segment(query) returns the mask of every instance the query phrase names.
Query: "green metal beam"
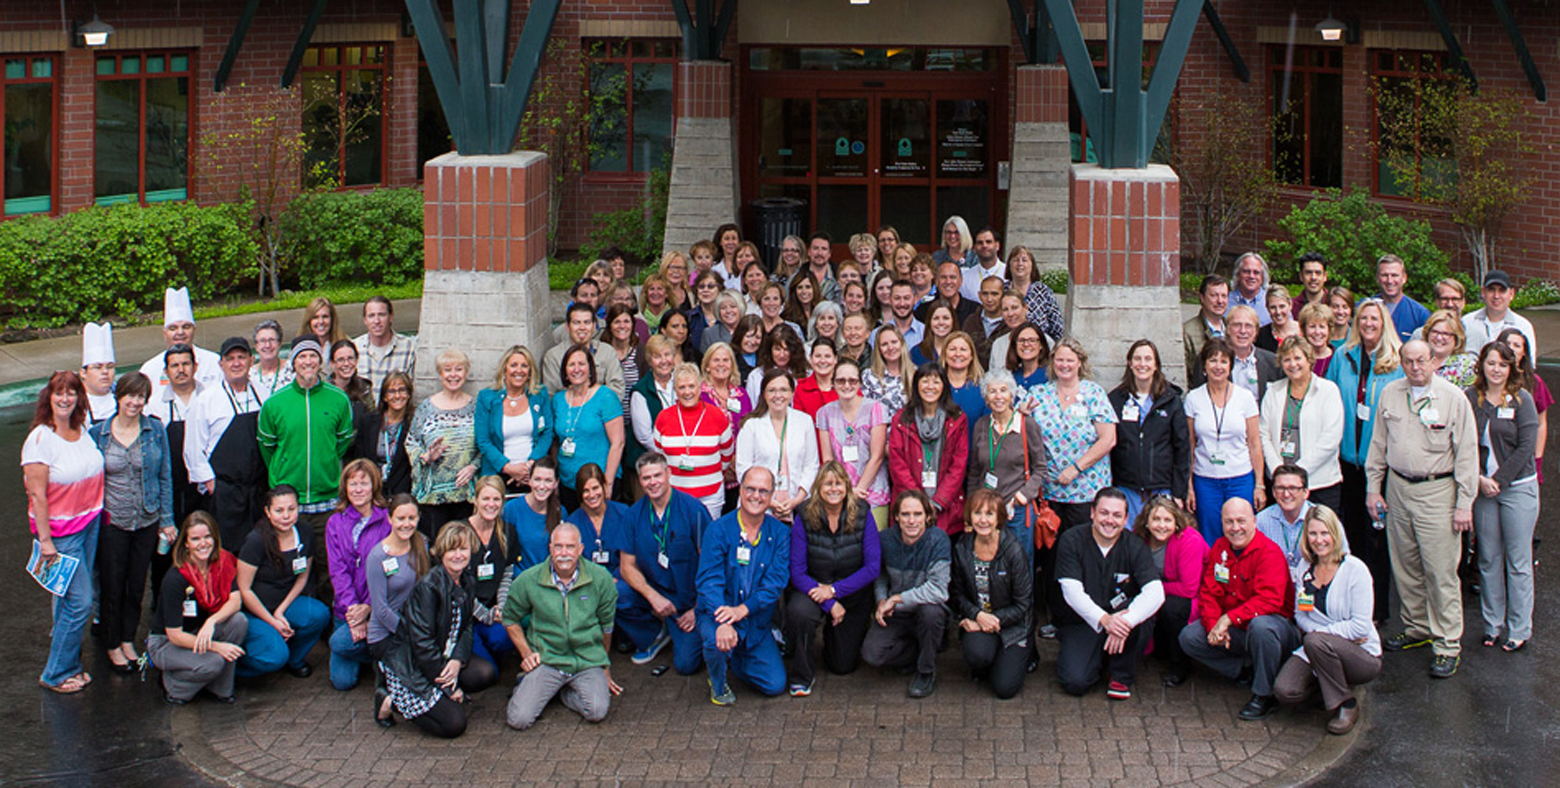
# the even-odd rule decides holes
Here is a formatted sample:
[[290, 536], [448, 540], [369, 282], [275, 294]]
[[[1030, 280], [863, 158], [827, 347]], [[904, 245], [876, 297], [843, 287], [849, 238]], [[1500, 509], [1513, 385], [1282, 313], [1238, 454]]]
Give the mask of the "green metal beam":
[[1230, 59], [1235, 75], [1242, 83], [1250, 83], [1250, 73], [1233, 40], [1211, 0], [1206, 0], [1203, 5], [1204, 14], [1215, 33], [1222, 47]]
[[315, 0], [308, 15], [291, 52], [282, 76], [281, 85], [284, 89], [291, 87], [301, 64], [302, 59], [308, 48], [314, 31], [323, 12], [327, 0]]
[[1448, 21], [1438, 0], [1425, 0], [1425, 5], [1432, 22], [1435, 26], [1448, 50], [1449, 58], [1453, 66], [1459, 70], [1475, 90], [1477, 89], [1477, 79], [1469, 63], [1466, 58], [1458, 40]]
[[463, 141], [472, 138], [465, 124], [466, 113], [455, 64], [455, 54], [446, 31], [442, 15], [435, 0], [406, 0], [406, 6], [412, 21], [429, 74], [441, 103], [448, 127], [459, 149]]
[[683, 42], [683, 59], [687, 61], [714, 60], [721, 57], [724, 42], [736, 10], [737, 0], [723, 0], [718, 11], [714, 7], [715, 0], [694, 0], [694, 7], [691, 14], [686, 0], [669, 0], [682, 34]]
[[224, 90], [226, 83], [259, 5], [261, 0], [248, 0], [242, 12], [215, 74], [213, 90], [219, 93]]
[[1526, 44], [1523, 36], [1505, 0], [1492, 0], [1495, 9], [1521, 63], [1524, 71], [1536, 98], [1541, 103], [1547, 101], [1547, 90], [1543, 79]]
[[1159, 134], [1195, 30], [1199, 7], [1204, 4], [1195, 0], [1178, 0], [1169, 24], [1148, 86], [1144, 136], [1142, 142], [1140, 167], [1145, 165]]
[[721, 57], [725, 40], [737, 6], [737, 0], [723, 0], [711, 39], [711, 48], [710, 59], [717, 59]]
[[1144, 136], [1144, 98], [1142, 89], [1144, 8], [1142, 0], [1121, 0], [1107, 6], [1109, 84], [1106, 89], [1110, 95], [1111, 110], [1107, 114], [1109, 126], [1097, 148], [1111, 148], [1110, 158], [1120, 166], [1143, 167], [1148, 162], [1141, 141]]
[[1042, 0], [1050, 15], [1075, 99], [1088, 126], [1093, 129], [1105, 129], [1104, 114], [1104, 98], [1078, 20], [1068, 0]]
[[527, 14], [513, 60], [503, 85], [503, 99], [499, 113], [502, 120], [500, 135], [504, 153], [512, 149], [514, 138], [524, 117], [525, 109], [561, 4], [561, 0], [534, 0]]

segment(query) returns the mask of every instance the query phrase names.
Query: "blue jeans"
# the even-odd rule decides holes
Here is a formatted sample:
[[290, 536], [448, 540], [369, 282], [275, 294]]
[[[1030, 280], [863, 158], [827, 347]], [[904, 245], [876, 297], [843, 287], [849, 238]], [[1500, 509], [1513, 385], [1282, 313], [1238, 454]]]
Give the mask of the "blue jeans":
[[1215, 478], [1193, 475], [1192, 486], [1195, 497], [1196, 513], [1199, 529], [1210, 546], [1223, 535], [1222, 508], [1225, 502], [1234, 498], [1243, 498], [1249, 502], [1253, 502], [1255, 478], [1251, 471], [1242, 475], [1226, 478]]
[[343, 691], [349, 690], [356, 686], [359, 680], [360, 669], [371, 662], [371, 658], [366, 640], [358, 641], [353, 639], [350, 628], [344, 619], [334, 619], [334, 628], [328, 640], [330, 652], [330, 680], [335, 689]]
[[62, 537], [54, 537], [53, 541], [56, 551], [62, 556], [70, 555], [78, 559], [80, 563], [64, 595], [53, 598], [53, 626], [48, 657], [40, 679], [50, 686], [57, 686], [84, 670], [81, 657], [81, 651], [85, 630], [93, 609], [93, 579], [95, 575], [95, 560], [99, 539], [101, 515], [80, 532]]
[[1009, 523], [1009, 527], [1017, 537], [1028, 558], [1030, 567], [1034, 565], [1035, 549], [1034, 528], [1030, 516], [1033, 510], [1033, 504], [1029, 504], [1022, 507], [1016, 507], [1012, 518]]
[[1127, 497], [1128, 511], [1128, 517], [1126, 526], [1128, 530], [1134, 530], [1135, 523], [1147, 500], [1156, 496], [1171, 496], [1170, 490], [1166, 488], [1147, 490], [1140, 492], [1131, 488], [1119, 487], [1118, 489]]
[[299, 596], [287, 609], [283, 617], [295, 631], [291, 639], [284, 639], [276, 629], [258, 616], [251, 615], [249, 628], [243, 647], [246, 653], [237, 663], [236, 675], [243, 676], [265, 675], [287, 667], [297, 668], [305, 664], [307, 655], [319, 639], [331, 618], [330, 610], [325, 604], [311, 597]]
[[479, 621], [473, 624], [472, 657], [480, 658], [492, 664], [497, 670], [499, 657], [504, 654], [514, 652], [515, 648], [509, 637], [506, 629], [502, 623], [484, 624]]

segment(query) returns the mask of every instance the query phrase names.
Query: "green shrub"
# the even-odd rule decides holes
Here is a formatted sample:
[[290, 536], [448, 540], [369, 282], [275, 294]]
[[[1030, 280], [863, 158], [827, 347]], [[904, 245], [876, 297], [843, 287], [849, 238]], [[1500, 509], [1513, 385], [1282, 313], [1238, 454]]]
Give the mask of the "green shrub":
[[164, 288], [188, 286], [192, 300], [206, 300], [255, 275], [258, 247], [248, 228], [251, 206], [246, 203], [200, 206], [186, 201], [148, 206], [123, 205], [106, 208], [91, 207], [56, 217], [21, 218], [0, 224], [0, 299], [15, 310], [4, 318], [9, 327], [50, 327], [116, 315], [128, 317], [161, 309]]
[[1329, 284], [1346, 286], [1359, 297], [1376, 293], [1375, 261], [1383, 254], [1394, 253], [1405, 261], [1407, 273], [1407, 292], [1422, 303], [1433, 303], [1432, 288], [1435, 282], [1450, 275], [1447, 253], [1432, 242], [1429, 223], [1392, 216], [1362, 188], [1357, 187], [1345, 194], [1331, 189], [1303, 206], [1297, 206], [1278, 224], [1282, 236], [1266, 241], [1266, 254], [1275, 282], [1299, 281], [1298, 257], [1307, 252], [1321, 252], [1328, 260]]
[[292, 201], [281, 217], [283, 270], [295, 276], [303, 288], [312, 289], [331, 282], [374, 282], [394, 286], [422, 276], [424, 261], [423, 220], [423, 195], [419, 187], [368, 191], [317, 192], [301, 195]]
[[[1520, 286], [1512, 303], [1512, 308], [1523, 309], [1555, 303], [1560, 303], [1560, 287], [1551, 281], [1533, 279]], [[1470, 288], [1470, 292], [1478, 292]]]
[[1054, 294], [1063, 295], [1067, 293], [1070, 285], [1070, 278], [1067, 270], [1060, 268], [1053, 268], [1041, 271], [1038, 277], [1039, 281], [1047, 286]]
[[580, 256], [588, 263], [600, 258], [602, 252], [612, 245], [622, 249], [639, 262], [641, 274], [656, 265], [660, 259], [664, 236], [669, 188], [669, 167], [661, 167], [651, 171], [648, 176], [645, 203], [621, 210], [598, 213], [591, 217], [589, 239], [580, 250]]

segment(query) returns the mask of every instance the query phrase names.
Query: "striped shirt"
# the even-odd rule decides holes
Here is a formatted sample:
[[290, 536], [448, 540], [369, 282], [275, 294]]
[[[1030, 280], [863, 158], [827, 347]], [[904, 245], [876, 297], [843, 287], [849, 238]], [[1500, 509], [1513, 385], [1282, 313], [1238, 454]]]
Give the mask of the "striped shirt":
[[656, 419], [653, 436], [656, 450], [667, 457], [672, 487], [701, 500], [711, 512], [712, 517], [718, 517], [724, 504], [723, 468], [734, 457], [734, 441], [731, 423], [724, 410], [709, 403], [701, 401], [691, 408], [680, 404], [662, 411]]

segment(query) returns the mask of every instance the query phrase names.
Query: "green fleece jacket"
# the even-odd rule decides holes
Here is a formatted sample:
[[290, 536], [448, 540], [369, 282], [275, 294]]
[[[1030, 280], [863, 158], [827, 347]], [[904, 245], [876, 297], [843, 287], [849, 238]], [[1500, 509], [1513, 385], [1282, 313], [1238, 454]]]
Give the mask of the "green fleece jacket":
[[309, 505], [333, 500], [339, 491], [342, 460], [353, 440], [355, 432], [351, 401], [342, 390], [322, 380], [311, 389], [304, 389], [295, 380], [266, 400], [259, 413], [258, 437], [261, 455], [268, 469], [271, 487], [287, 483], [298, 490], [300, 504]]
[[525, 634], [528, 645], [541, 656], [542, 663], [567, 673], [575, 673], [591, 667], [609, 667], [609, 658], [604, 642], [604, 635], [612, 631], [618, 595], [614, 579], [607, 569], [591, 561], [580, 560], [575, 581], [566, 594], [555, 585], [550, 560], [524, 570], [511, 584], [501, 619], [505, 626], [517, 625], [529, 615], [529, 626]]

